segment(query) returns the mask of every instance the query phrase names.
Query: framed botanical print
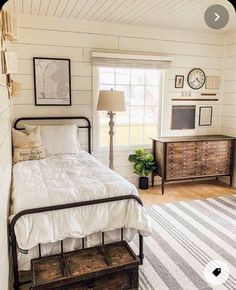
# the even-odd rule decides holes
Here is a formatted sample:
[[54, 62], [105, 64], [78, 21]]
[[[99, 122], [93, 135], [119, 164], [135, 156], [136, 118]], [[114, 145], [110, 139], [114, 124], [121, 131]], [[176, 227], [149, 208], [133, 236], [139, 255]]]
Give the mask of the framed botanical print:
[[71, 84], [70, 59], [49, 58], [35, 57], [33, 58], [34, 70], [34, 77], [35, 99], [35, 106], [71, 106]]
[[203, 106], [199, 108], [199, 126], [212, 126], [212, 119], [213, 107], [211, 106]]
[[184, 86], [184, 76], [182, 75], [176, 75], [175, 78], [175, 88], [183, 88]]

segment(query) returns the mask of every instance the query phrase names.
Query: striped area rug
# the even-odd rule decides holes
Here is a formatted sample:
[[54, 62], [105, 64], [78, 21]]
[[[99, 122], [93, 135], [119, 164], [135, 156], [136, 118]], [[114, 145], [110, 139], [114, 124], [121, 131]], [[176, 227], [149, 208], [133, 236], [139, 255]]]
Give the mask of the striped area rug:
[[[225, 289], [236, 290], [236, 195], [231, 196], [172, 203], [146, 207], [147, 211], [150, 216], [153, 229], [153, 235], [144, 239], [144, 250], [145, 258], [144, 265], [140, 267], [140, 290], [163, 290], [167, 289], [176, 290], [182, 289], [186, 290], [205, 289], [212, 289], [223, 290]], [[221, 260], [226, 263], [230, 271], [229, 277], [223, 285], [215, 286], [208, 283], [204, 275], [205, 266], [212, 260]], [[136, 240], [133, 246], [138, 247], [138, 241]]]

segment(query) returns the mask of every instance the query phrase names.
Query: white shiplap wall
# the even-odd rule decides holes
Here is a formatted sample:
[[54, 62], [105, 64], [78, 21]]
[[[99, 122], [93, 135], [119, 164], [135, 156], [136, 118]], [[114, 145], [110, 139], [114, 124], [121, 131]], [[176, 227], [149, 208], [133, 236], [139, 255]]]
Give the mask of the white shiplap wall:
[[[174, 135], [170, 128], [170, 111], [172, 103], [171, 98], [180, 96], [181, 89], [174, 89], [174, 78], [176, 74], [186, 74], [194, 67], [200, 67], [204, 69], [207, 75], [223, 75], [224, 55], [224, 36], [215, 33], [205, 34], [175, 31], [142, 27], [110, 24], [86, 23], [58, 19], [24, 15], [19, 17], [20, 21], [20, 41], [14, 44], [14, 49], [17, 53], [19, 58], [19, 72], [14, 78], [23, 84], [22, 95], [14, 100], [14, 109], [15, 117], [49, 115], [85, 115], [93, 120], [92, 89], [92, 76], [91, 53], [94, 49], [151, 52], [157, 54], [167, 54], [173, 56], [174, 61], [168, 77], [164, 100], [165, 112], [163, 129], [163, 135]], [[34, 107], [34, 101], [32, 56], [57, 57], [66, 57], [72, 60], [72, 107]], [[220, 132], [220, 115], [219, 103], [214, 103], [214, 114], [213, 127], [209, 128], [204, 127], [189, 131], [181, 131], [180, 134], [211, 134]], [[128, 151], [116, 152], [116, 170], [132, 181], [134, 176], [127, 161]], [[203, 89], [199, 92], [192, 91], [192, 96], [198, 97], [200, 92], [207, 91]], [[107, 160], [107, 153], [98, 155], [103, 161]], [[206, 101], [198, 104], [207, 105]], [[217, 96], [220, 97], [220, 89]]]
[[[11, 178], [11, 103], [8, 98], [8, 91], [6, 85], [6, 76], [0, 73], [0, 255], [1, 259], [0, 266], [0, 289], [8, 289], [9, 262], [8, 252], [8, 227], [9, 205], [10, 192]], [[0, 64], [1, 66], [1, 59]]]
[[[228, 35], [226, 40], [225, 59], [225, 63], [224, 86], [224, 96], [222, 106], [222, 132], [223, 134], [236, 137], [236, 34]], [[234, 184], [236, 187], [236, 180], [234, 177]]]

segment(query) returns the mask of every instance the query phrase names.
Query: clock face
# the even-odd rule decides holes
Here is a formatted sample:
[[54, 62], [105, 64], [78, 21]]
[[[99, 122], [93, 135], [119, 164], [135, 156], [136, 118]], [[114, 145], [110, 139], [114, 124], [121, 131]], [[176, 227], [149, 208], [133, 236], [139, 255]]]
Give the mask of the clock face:
[[205, 83], [206, 78], [205, 74], [201, 69], [197, 68], [195, 68], [189, 72], [188, 79], [188, 83], [191, 88], [196, 90], [202, 88]]

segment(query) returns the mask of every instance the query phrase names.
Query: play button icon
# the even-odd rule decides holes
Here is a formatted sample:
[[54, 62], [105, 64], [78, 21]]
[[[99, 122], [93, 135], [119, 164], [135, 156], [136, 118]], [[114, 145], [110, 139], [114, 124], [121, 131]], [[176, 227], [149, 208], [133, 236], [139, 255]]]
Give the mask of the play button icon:
[[227, 9], [224, 6], [220, 5], [211, 5], [206, 11], [204, 17], [206, 24], [211, 28], [217, 30], [224, 28], [228, 23], [229, 21], [229, 13]]

